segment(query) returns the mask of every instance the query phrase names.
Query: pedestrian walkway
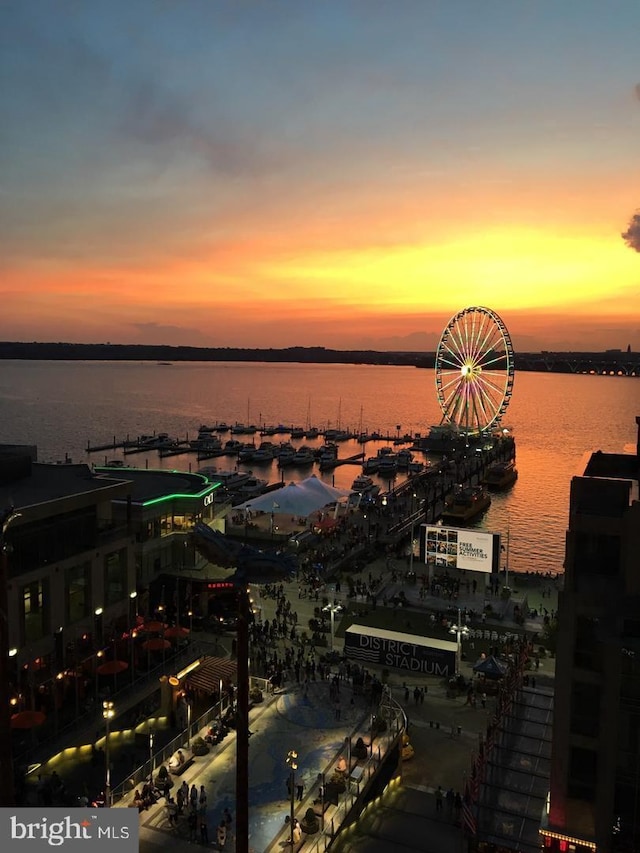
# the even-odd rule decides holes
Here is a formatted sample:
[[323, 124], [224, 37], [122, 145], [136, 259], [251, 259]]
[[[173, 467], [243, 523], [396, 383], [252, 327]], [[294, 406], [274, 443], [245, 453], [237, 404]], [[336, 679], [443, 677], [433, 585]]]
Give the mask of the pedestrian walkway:
[[[286, 830], [285, 818], [290, 814], [290, 797], [287, 787], [289, 775], [286, 759], [289, 749], [298, 752], [297, 784], [303, 785], [303, 798], [295, 803], [296, 816], [302, 821], [305, 811], [319, 795], [320, 774], [326, 774], [340, 756], [346, 754], [345, 738], [365, 735], [368, 743], [371, 712], [370, 701], [363, 696], [352, 695], [350, 686], [342, 685], [342, 712], [338, 721], [329, 698], [330, 681], [310, 683], [306, 692], [301, 685], [291, 685], [251, 710], [249, 723], [252, 734], [250, 741], [249, 835], [251, 849], [263, 852]], [[226, 807], [235, 813], [235, 736], [230, 736], [206, 756], [198, 757], [179, 779], [199, 788], [204, 784], [207, 796], [206, 818], [211, 839]], [[142, 842], [179, 851], [189, 846], [189, 829], [186, 815], [180, 816], [177, 827], [170, 825], [163, 799], [140, 814]], [[225, 850], [234, 850], [234, 831], [228, 834]], [[119, 808], [132, 805], [132, 794], [118, 803]]]

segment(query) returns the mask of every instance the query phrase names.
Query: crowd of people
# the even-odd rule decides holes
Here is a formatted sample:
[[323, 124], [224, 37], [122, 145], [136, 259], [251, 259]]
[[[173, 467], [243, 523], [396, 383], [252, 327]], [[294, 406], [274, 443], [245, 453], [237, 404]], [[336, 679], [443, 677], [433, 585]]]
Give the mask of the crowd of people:
[[[204, 785], [197, 786], [183, 781], [173, 796], [169, 787], [162, 792], [157, 786], [146, 782], [140, 791], [136, 789], [132, 805], [142, 811], [147, 809], [164, 797], [164, 807], [166, 819], [170, 828], [183, 832], [190, 842], [199, 842], [204, 845], [210, 844], [209, 827], [209, 818], [207, 810], [207, 793]], [[225, 807], [216, 828], [215, 842], [220, 850], [224, 849], [232, 828], [233, 818], [229, 808]]]

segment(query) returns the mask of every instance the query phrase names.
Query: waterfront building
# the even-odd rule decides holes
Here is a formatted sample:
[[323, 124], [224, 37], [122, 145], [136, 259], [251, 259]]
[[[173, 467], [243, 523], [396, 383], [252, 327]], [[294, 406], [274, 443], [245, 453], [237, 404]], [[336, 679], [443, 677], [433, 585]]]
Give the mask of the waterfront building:
[[635, 454], [591, 452], [571, 484], [566, 550], [564, 591], [559, 594], [556, 672], [550, 794], [540, 830], [543, 850], [610, 853], [640, 850], [640, 502], [639, 498], [640, 418], [636, 418], [639, 439]]
[[8, 614], [0, 633], [0, 653], [9, 666], [0, 683], [0, 700], [11, 704], [12, 711], [46, 711], [47, 724], [38, 735], [39, 740], [61, 731], [74, 707], [76, 716], [89, 711], [103, 689], [117, 689], [117, 681], [99, 682], [101, 663], [114, 659], [114, 670], [133, 667], [126, 680], [131, 681], [138, 667], [149, 666], [149, 659], [138, 650], [144, 638], [134, 630], [144, 616], [150, 615], [149, 588], [162, 572], [182, 572], [201, 560], [190, 545], [189, 532], [198, 519], [222, 527], [229, 503], [215, 501], [218, 486], [200, 474], [120, 468], [91, 469], [87, 464], [38, 463], [36, 446], [0, 445], [0, 514], [3, 520], [0, 555], [2, 567], [0, 612]]
[[64, 666], [65, 651], [70, 629], [82, 636], [103, 635], [104, 625], [128, 614], [130, 593], [136, 589], [132, 538], [127, 514], [116, 520], [113, 510], [115, 500], [127, 507], [132, 489], [126, 481], [97, 477], [86, 464], [51, 464], [38, 462], [36, 447], [0, 446], [0, 508], [4, 513], [13, 510], [4, 535], [3, 564], [8, 617], [8, 645], [14, 667], [20, 670], [26, 667], [35, 674], [29, 680], [39, 682], [43, 674], [54, 674]]

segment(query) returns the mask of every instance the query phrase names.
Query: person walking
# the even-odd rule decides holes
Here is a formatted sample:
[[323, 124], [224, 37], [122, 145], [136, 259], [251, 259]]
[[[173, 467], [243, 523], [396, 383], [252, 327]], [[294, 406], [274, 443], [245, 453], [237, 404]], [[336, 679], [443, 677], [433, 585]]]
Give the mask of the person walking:
[[178, 820], [178, 808], [174, 798], [170, 797], [166, 806], [166, 812], [170, 826], [177, 826]]
[[198, 821], [197, 811], [191, 809], [188, 816], [189, 841], [195, 843], [197, 839]]
[[441, 786], [439, 785], [435, 793], [436, 805], [436, 813], [440, 814], [443, 810], [443, 794]]
[[304, 788], [304, 784], [300, 782], [297, 786], [297, 802], [301, 802], [303, 798]]
[[205, 815], [200, 815], [200, 837], [202, 845], [208, 845], [209, 841], [208, 826], [207, 820]]
[[205, 786], [201, 784], [198, 800], [199, 805], [201, 809], [204, 807], [206, 808], [207, 800], [207, 796]]
[[453, 816], [453, 810], [454, 806], [455, 794], [453, 788], [449, 788], [446, 793], [445, 797], [447, 809], [447, 814], [451, 819]]
[[198, 798], [198, 791], [194, 783], [190, 790], [189, 798], [190, 802], [191, 809], [197, 810]]
[[217, 843], [220, 850], [224, 849], [226, 843], [227, 835], [227, 828], [224, 819], [220, 821], [220, 822], [217, 828]]
[[462, 804], [462, 797], [459, 791], [456, 792], [454, 802], [455, 818], [458, 823], [460, 820], [463, 802]]

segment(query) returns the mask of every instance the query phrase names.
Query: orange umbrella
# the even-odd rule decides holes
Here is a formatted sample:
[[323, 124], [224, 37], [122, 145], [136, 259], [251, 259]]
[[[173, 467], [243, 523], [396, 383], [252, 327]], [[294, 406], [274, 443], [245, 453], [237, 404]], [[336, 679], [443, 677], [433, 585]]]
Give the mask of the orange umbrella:
[[30, 729], [42, 725], [46, 719], [46, 715], [41, 711], [25, 710], [12, 715], [10, 723], [12, 729]]
[[190, 631], [188, 628], [181, 626], [170, 626], [164, 633], [165, 638], [170, 638], [182, 639], [189, 635]]
[[143, 630], [152, 633], [156, 633], [161, 632], [167, 627], [166, 624], [158, 620], [152, 620], [145, 623], [140, 630]]
[[120, 660], [110, 660], [100, 665], [97, 669], [97, 673], [101, 675], [116, 675], [128, 669], [129, 664]]
[[170, 648], [171, 645], [169, 641], [163, 638], [155, 637], [145, 641], [142, 645], [142, 648], [146, 651], [161, 651], [165, 649]]

